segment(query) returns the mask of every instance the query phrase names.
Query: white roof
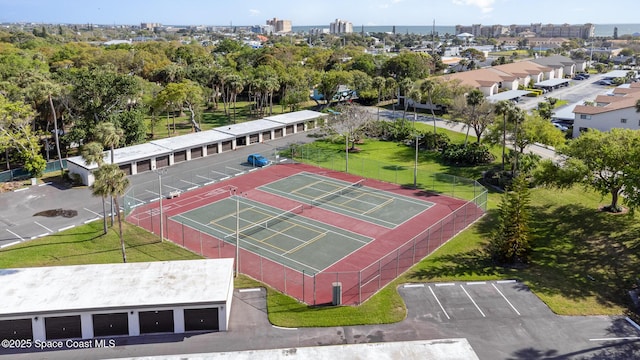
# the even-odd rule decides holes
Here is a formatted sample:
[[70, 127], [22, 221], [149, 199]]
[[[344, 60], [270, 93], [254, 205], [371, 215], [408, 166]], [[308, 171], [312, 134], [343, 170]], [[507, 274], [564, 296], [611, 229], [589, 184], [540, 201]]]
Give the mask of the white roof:
[[232, 140], [234, 137], [228, 134], [213, 130], [207, 130], [173, 137], [160, 139], [151, 141], [151, 143], [155, 144], [174, 151], [184, 149], [215, 143], [226, 140]]
[[114, 308], [137, 308], [147, 306], [170, 306], [178, 304], [199, 303], [219, 303], [226, 302], [233, 287], [233, 259], [194, 260], [87, 265], [0, 269], [0, 298], [2, 302], [0, 309], [0, 316], [68, 311], [74, 312], [89, 309]]
[[523, 90], [509, 90], [487, 97], [487, 99], [491, 102], [496, 102], [504, 100], [509, 100], [519, 98], [519, 97], [527, 95], [531, 91]]
[[276, 128], [282, 128], [282, 124], [276, 123], [275, 122], [263, 119], [258, 119], [260, 120], [256, 120], [245, 122], [218, 127], [213, 129], [217, 131], [235, 136], [239, 136], [258, 133], [263, 131], [270, 130]]
[[578, 103], [573, 103], [560, 108], [554, 110], [554, 112], [552, 116], [553, 119], [562, 120], [573, 120], [575, 119], [574, 110], [577, 105], [583, 105], [583, 102], [576, 102]]
[[554, 79], [550, 79], [535, 83], [534, 86], [556, 86], [562, 84], [567, 83], [570, 81], [568, 79], [556, 78]]
[[293, 124], [312, 120], [321, 117], [329, 116], [326, 114], [309, 110], [301, 110], [303, 111], [291, 112], [273, 116], [265, 117], [265, 119], [273, 121], [284, 124]]
[[351, 359], [356, 360], [379, 359], [383, 360], [392, 359], [414, 360], [423, 359], [456, 360], [478, 360], [479, 358], [467, 340], [463, 338], [453, 339], [423, 340], [416, 341], [396, 342], [362, 343], [354, 344], [273, 349], [214, 353], [152, 356], [128, 359], [140, 359], [151, 360], [155, 359], [170, 360], [224, 360], [228, 359], [239, 360], [254, 360], [279, 359], [304, 360], [327, 359]]
[[609, 72], [604, 74], [602, 77], [604, 79], [623, 78], [627, 76], [627, 73], [631, 70], [613, 70]]
[[[156, 156], [171, 153], [171, 150], [153, 143], [142, 143], [144, 144], [135, 145], [127, 147], [115, 149], [114, 152], [114, 163], [119, 164], [128, 163], [133, 161], [137, 161], [150, 158]], [[97, 164], [93, 163], [91, 165], [87, 165], [80, 155], [66, 159], [69, 161], [90, 170], [98, 168]], [[104, 151], [104, 159], [105, 163], [110, 163], [111, 158], [110, 155], [110, 151]]]

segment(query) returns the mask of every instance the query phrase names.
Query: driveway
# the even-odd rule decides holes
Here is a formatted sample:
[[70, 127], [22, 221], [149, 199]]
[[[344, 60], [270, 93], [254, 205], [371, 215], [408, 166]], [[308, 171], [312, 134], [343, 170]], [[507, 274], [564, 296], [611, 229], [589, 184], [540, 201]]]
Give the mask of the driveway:
[[512, 281], [488, 281], [484, 282], [440, 284], [436, 283], [408, 284], [400, 287], [399, 291], [408, 308], [408, 317], [397, 324], [294, 329], [274, 327], [267, 321], [265, 289], [235, 290], [229, 332], [183, 335], [144, 336], [132, 338], [116, 338], [116, 347], [109, 349], [82, 349], [12, 354], [11, 359], [91, 359], [251, 350], [379, 342], [466, 338], [480, 359], [489, 360], [511, 359], [526, 360], [557, 359], [625, 359], [640, 358], [640, 332], [623, 318], [602, 316], [584, 317], [555, 316], [525, 285]]

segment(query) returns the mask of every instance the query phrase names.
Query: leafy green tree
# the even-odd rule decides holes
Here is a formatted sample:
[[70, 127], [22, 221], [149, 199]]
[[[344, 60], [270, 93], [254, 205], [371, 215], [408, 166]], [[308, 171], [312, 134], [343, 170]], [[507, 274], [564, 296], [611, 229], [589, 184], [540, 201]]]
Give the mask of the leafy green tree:
[[92, 141], [96, 139], [96, 128], [99, 123], [108, 121], [113, 115], [123, 111], [127, 111], [130, 102], [139, 96], [139, 84], [132, 76], [119, 74], [108, 68], [94, 68], [92, 69], [77, 69], [68, 74], [68, 79], [73, 87], [71, 94], [74, 126], [69, 133], [68, 138], [72, 141], [79, 143]]
[[567, 146], [560, 150], [560, 154], [567, 156], [569, 159], [560, 163], [554, 163], [550, 161], [542, 161], [536, 173], [536, 181], [543, 185], [561, 188], [565, 188], [577, 183], [593, 189], [603, 195], [611, 195], [611, 203], [604, 209], [611, 212], [617, 212], [621, 211], [619, 204], [620, 199], [633, 210], [640, 205], [640, 186], [638, 186], [638, 171], [640, 167], [637, 150], [640, 146], [640, 132], [635, 130], [615, 128], [607, 132], [602, 132], [595, 130], [584, 133], [577, 138], [570, 141]]
[[510, 187], [503, 195], [498, 210], [498, 225], [492, 233], [488, 249], [494, 261], [504, 264], [522, 263], [526, 263], [531, 250], [530, 237], [530, 196], [527, 179], [521, 174], [515, 178]]
[[117, 164], [106, 164], [98, 168], [94, 173], [95, 177], [94, 183], [91, 187], [94, 196], [111, 197], [114, 203], [116, 209], [118, 221], [120, 242], [123, 260], [124, 263], [127, 263], [125, 246], [123, 234], [121, 213], [118, 200], [125, 192], [129, 185], [129, 180]]
[[31, 125], [32, 119], [35, 115], [31, 107], [24, 103], [19, 101], [14, 102], [10, 101], [0, 94], [0, 150], [6, 151], [10, 149], [16, 150], [21, 158], [24, 162], [25, 167], [32, 177], [41, 177], [46, 166], [46, 162], [40, 153], [39, 134], [33, 131]]
[[517, 131], [517, 137], [514, 141], [514, 144], [522, 155], [526, 147], [535, 143], [539, 143], [555, 147], [562, 145], [565, 141], [565, 137], [562, 131], [558, 129], [549, 121], [539, 116], [533, 115], [525, 115], [525, 119], [521, 124]]
[[430, 74], [434, 64], [433, 58], [429, 55], [424, 53], [410, 52], [403, 52], [398, 55], [389, 59], [383, 66], [382, 71], [382, 75], [392, 77], [398, 81], [407, 78], [415, 80], [427, 77]]

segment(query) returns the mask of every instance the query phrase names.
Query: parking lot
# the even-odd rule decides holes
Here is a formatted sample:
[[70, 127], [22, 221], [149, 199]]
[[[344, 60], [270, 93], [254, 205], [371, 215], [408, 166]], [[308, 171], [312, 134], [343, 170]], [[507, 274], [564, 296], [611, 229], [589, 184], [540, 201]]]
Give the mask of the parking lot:
[[466, 337], [481, 359], [623, 359], [640, 358], [640, 326], [627, 317], [585, 316], [560, 316], [555, 314], [523, 283], [512, 280], [467, 282], [411, 284], [405, 284], [398, 289], [407, 305], [408, 313], [407, 320], [441, 332], [442, 337]]
[[422, 309], [415, 309], [422, 314], [443, 322], [447, 322], [486, 318], [514, 318], [528, 316], [552, 315], [549, 309], [540, 301], [528, 291], [526, 287], [514, 280], [505, 280], [501, 281], [484, 281], [457, 283], [411, 284], [404, 285], [405, 290], [410, 289], [414, 291], [405, 291], [408, 296], [416, 296], [422, 299]]

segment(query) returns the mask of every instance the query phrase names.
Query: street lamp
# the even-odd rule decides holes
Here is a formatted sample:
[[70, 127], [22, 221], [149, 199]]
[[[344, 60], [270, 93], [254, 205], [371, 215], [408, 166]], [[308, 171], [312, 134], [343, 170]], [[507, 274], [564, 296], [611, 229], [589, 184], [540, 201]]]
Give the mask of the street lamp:
[[234, 196], [236, 200], [236, 229], [235, 233], [236, 245], [235, 268], [235, 277], [237, 277], [239, 273], [239, 261], [240, 253], [239, 248], [240, 250], [239, 233], [240, 226], [239, 209], [239, 196], [237, 192], [237, 188], [233, 187], [230, 191], [230, 194]]
[[416, 133], [415, 136], [416, 137], [415, 144], [415, 153], [414, 172], [414, 188], [417, 188], [417, 173], [418, 161], [418, 157], [419, 139], [423, 138]]
[[159, 189], [159, 206], [160, 212], [159, 210], [160, 218], [160, 235], [161, 241], [162, 243], [164, 239], [163, 232], [163, 197], [164, 197], [162, 193], [162, 176], [166, 174], [168, 169], [164, 168], [160, 168], [162, 169], [157, 169], [153, 171], [158, 175]]

